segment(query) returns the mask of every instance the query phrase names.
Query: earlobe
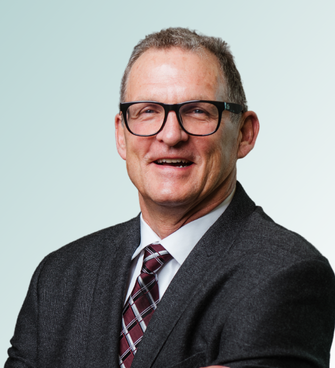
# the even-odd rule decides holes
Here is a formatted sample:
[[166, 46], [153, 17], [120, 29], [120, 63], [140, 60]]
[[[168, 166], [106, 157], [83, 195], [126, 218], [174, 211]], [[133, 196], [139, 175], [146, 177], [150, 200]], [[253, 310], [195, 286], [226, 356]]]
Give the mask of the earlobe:
[[122, 159], [126, 160], [126, 147], [125, 130], [124, 125], [122, 121], [122, 117], [121, 113], [118, 113], [115, 117], [115, 137], [117, 150]]
[[238, 158], [244, 158], [253, 148], [256, 142], [257, 137], [259, 132], [259, 121], [257, 115], [252, 111], [248, 111], [243, 114], [240, 129], [240, 139], [238, 151]]

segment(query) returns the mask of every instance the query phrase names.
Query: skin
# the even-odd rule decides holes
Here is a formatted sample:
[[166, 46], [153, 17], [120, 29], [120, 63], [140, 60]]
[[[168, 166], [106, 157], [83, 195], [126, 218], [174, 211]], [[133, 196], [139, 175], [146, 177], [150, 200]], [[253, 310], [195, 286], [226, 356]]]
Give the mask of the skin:
[[[256, 114], [251, 111], [244, 113], [239, 123], [232, 123], [228, 112], [224, 110], [219, 130], [213, 135], [202, 137], [191, 136], [182, 130], [174, 112], [169, 113], [165, 127], [160, 133], [152, 137], [138, 137], [129, 133], [123, 124], [121, 114], [115, 116], [116, 142], [119, 154], [126, 162], [128, 173], [130, 178], [138, 190], [140, 206], [144, 220], [163, 239], [184, 225], [208, 213], [226, 198], [234, 188], [236, 181], [236, 160], [244, 157], [253, 149], [259, 130], [259, 123]], [[126, 102], [144, 100], [157, 101], [167, 103], [177, 103], [197, 99], [226, 101], [225, 96], [226, 85], [215, 56], [206, 51], [199, 54], [177, 48], [172, 48], [164, 50], [150, 49], [140, 56], [131, 69], [127, 85]], [[156, 162], [163, 159], [175, 159], [187, 161], [190, 165], [182, 167], [173, 166], [168, 164], [160, 165]]]

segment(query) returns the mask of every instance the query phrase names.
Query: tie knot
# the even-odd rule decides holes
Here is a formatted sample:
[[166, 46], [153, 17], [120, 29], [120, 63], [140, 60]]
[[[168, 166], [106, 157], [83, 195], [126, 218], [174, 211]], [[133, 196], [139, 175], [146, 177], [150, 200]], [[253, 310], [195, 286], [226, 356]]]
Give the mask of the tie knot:
[[145, 249], [142, 272], [153, 274], [157, 272], [165, 263], [169, 261], [172, 257], [168, 252], [162, 245], [158, 244], [151, 244], [145, 248]]

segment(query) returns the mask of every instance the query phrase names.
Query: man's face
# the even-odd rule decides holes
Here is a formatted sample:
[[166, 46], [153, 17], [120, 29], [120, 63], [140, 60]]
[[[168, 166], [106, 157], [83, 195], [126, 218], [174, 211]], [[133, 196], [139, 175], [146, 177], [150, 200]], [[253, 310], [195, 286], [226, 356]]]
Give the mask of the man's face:
[[[224, 110], [219, 130], [213, 135], [201, 137], [191, 136], [182, 130], [174, 112], [170, 112], [163, 130], [154, 137], [139, 137], [133, 135], [122, 125], [120, 115], [116, 115], [116, 136], [118, 152], [126, 161], [129, 177], [137, 188], [139, 193], [141, 208], [156, 205], [166, 207], [184, 208], [186, 212], [202, 209], [221, 202], [229, 193], [235, 182], [236, 172], [236, 163], [240, 136], [238, 126], [230, 121], [229, 113]], [[196, 99], [225, 101], [225, 82], [220, 73], [218, 63], [215, 57], [209, 53], [204, 52], [200, 55], [177, 48], [164, 50], [151, 49], [142, 54], [132, 67], [128, 81], [125, 102], [147, 100], [173, 104]]]

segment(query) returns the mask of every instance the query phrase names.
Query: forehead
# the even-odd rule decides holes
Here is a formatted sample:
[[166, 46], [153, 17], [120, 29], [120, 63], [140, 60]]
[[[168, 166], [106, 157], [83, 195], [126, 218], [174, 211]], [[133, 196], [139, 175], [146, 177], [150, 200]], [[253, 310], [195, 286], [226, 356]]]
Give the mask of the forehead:
[[217, 59], [212, 53], [202, 49], [196, 52], [174, 47], [166, 49], [149, 49], [140, 56], [133, 65], [129, 74], [126, 93], [126, 100], [131, 101], [145, 99], [154, 99], [156, 92], [162, 97], [162, 93], [168, 98], [176, 99], [181, 98], [183, 102], [185, 99], [218, 99], [225, 91], [225, 81]]

